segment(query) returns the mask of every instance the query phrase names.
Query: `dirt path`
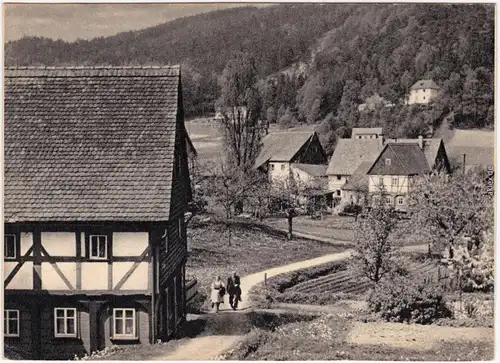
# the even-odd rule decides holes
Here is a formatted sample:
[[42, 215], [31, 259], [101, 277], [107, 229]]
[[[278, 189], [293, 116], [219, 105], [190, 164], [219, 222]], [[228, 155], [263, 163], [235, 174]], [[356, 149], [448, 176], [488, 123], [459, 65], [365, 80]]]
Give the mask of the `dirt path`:
[[[245, 298], [249, 296], [249, 290], [254, 286], [264, 281], [265, 275], [269, 278], [282, 274], [331, 262], [345, 260], [351, 256], [353, 250], [348, 250], [338, 253], [330, 254], [319, 257], [264, 270], [241, 278], [242, 293], [243, 299], [236, 312], [226, 308], [221, 310], [219, 314], [211, 313], [208, 319], [207, 327], [208, 335], [203, 335], [191, 339], [176, 349], [163, 355], [151, 357], [149, 360], [214, 360], [241, 339], [243, 339], [248, 329], [247, 323], [248, 323], [247, 317], [244, 313], [249, 311], [251, 307], [251, 302]], [[424, 251], [426, 245], [404, 247], [403, 251], [411, 252], [416, 251]]]
[[352, 252], [346, 251], [340, 253], [330, 254], [320, 257], [265, 270], [257, 273], [242, 277], [241, 281], [243, 301], [240, 303], [239, 310], [235, 312], [227, 310], [223, 310], [218, 314], [211, 314], [209, 325], [212, 334], [193, 338], [178, 348], [161, 356], [150, 357], [150, 360], [214, 360], [221, 354], [228, 349], [240, 339], [244, 338], [246, 326], [246, 315], [241, 313], [247, 311], [251, 306], [251, 302], [246, 299], [249, 291], [253, 286], [263, 281], [266, 273], [268, 278], [281, 274], [286, 273], [335, 261], [340, 261], [349, 258]]

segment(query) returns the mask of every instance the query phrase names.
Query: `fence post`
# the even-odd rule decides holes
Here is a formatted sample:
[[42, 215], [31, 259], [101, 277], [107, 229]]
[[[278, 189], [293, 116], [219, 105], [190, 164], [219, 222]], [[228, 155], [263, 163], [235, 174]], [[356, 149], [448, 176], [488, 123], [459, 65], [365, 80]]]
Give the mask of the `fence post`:
[[264, 276], [264, 282], [266, 286], [267, 284], [267, 273], [265, 273]]

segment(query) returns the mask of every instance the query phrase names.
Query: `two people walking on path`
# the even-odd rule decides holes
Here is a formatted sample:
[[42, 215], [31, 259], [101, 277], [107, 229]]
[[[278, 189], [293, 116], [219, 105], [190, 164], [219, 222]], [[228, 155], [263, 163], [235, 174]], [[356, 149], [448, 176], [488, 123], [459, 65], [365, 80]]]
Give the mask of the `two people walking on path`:
[[[227, 279], [227, 292], [229, 295], [229, 302], [232, 309], [235, 310], [237, 309], [238, 303], [241, 299], [240, 277], [233, 271], [231, 276]], [[226, 293], [226, 286], [221, 280], [220, 276], [217, 276], [211, 285], [211, 297], [212, 309], [215, 305], [216, 312], [219, 312], [219, 305], [224, 303], [224, 296]]]

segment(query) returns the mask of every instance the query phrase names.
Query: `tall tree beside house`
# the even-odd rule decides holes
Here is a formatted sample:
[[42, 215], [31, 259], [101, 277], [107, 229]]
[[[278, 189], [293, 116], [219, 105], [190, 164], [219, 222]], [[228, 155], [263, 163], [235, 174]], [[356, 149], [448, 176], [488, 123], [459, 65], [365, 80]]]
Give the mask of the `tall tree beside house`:
[[494, 212], [492, 192], [488, 185], [492, 185], [486, 172], [479, 169], [472, 169], [465, 174], [451, 175], [448, 179], [435, 176], [423, 177], [410, 196], [409, 205], [412, 226], [422, 231], [425, 237], [429, 239], [436, 250], [442, 252], [449, 260], [455, 272], [464, 278], [473, 274], [473, 270], [477, 267], [477, 263], [472, 263], [472, 259], [488, 258], [488, 231], [492, 230], [494, 224], [493, 220]]
[[[256, 84], [257, 80], [257, 72], [254, 59], [246, 53], [236, 53], [232, 59], [227, 63], [220, 80], [221, 88], [221, 98], [216, 102], [222, 116], [221, 125], [225, 155], [224, 161], [226, 168], [233, 169], [240, 175], [249, 175], [260, 150], [262, 137], [265, 131], [259, 122], [261, 110], [261, 98]], [[243, 212], [243, 200], [238, 200], [235, 207], [238, 213]]]
[[356, 223], [354, 240], [355, 246], [353, 260], [353, 267], [358, 270], [367, 278], [372, 282], [377, 283], [384, 277], [389, 275], [402, 267], [400, 254], [401, 240], [399, 233], [398, 226], [399, 219], [396, 212], [393, 207], [386, 204], [385, 195], [385, 191], [382, 186], [379, 194], [373, 200], [371, 208], [365, 213], [365, 217], [358, 219]]

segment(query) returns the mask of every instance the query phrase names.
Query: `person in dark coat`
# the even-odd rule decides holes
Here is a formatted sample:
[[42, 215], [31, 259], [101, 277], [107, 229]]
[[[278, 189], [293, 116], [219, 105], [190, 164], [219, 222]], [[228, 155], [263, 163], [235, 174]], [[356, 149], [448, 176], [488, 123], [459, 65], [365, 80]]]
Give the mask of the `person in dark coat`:
[[231, 276], [228, 278], [227, 283], [227, 291], [229, 295], [229, 303], [232, 309], [236, 310], [238, 306], [238, 302], [241, 301], [241, 297], [240, 278], [236, 273], [237, 272], [233, 271]]

